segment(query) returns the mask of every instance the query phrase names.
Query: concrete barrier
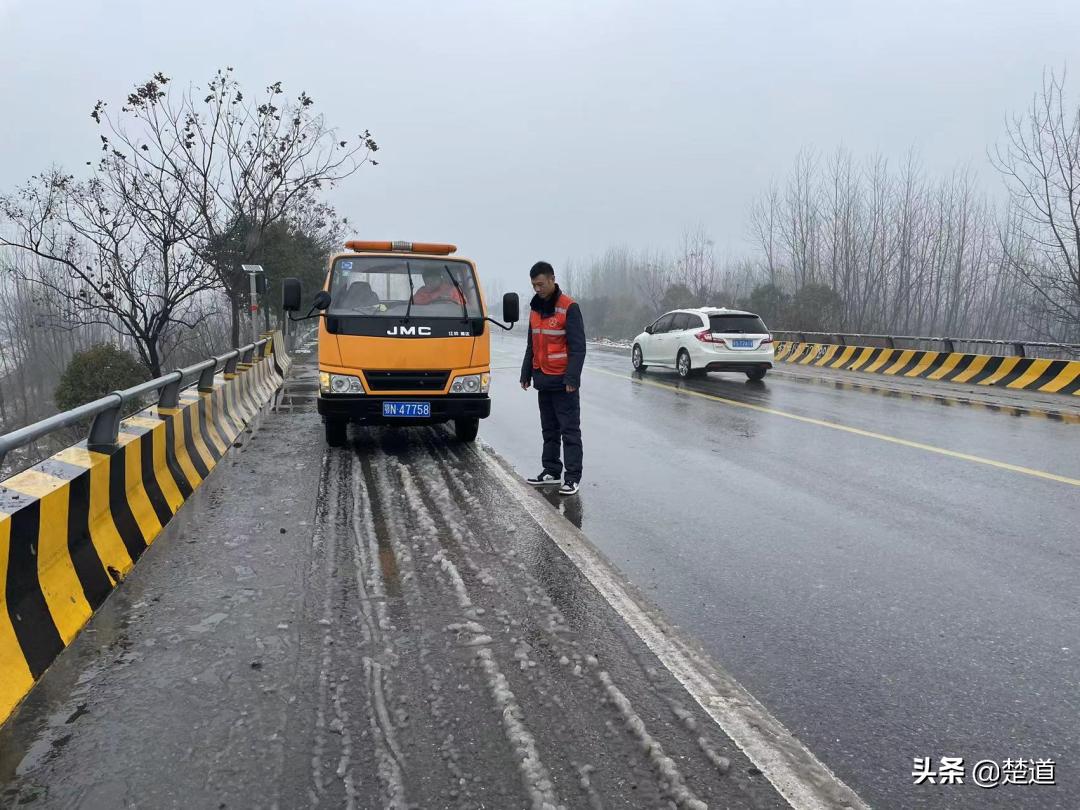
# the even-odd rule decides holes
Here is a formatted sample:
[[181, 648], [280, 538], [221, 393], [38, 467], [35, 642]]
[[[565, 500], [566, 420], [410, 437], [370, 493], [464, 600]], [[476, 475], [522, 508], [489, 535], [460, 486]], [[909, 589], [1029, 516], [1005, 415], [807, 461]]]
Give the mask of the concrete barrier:
[[250, 421], [281, 384], [290, 364], [278, 332], [249, 363], [239, 363], [236, 372], [216, 375], [212, 391], [183, 390], [177, 408], [151, 406], [122, 421], [118, 442], [108, 453], [89, 449], [85, 440], [0, 483], [0, 626], [0, 724], [6, 719], [54, 659], [68, 646], [112, 590], [119, 584], [181, 506], [202, 483]]
[[281, 330], [276, 330], [262, 335], [270, 339], [270, 343], [268, 349], [272, 354], [274, 361], [275, 367], [282, 378], [286, 377], [292, 365], [292, 361], [287, 353], [286, 344]]
[[1032, 390], [1048, 393], [1080, 395], [1080, 361], [989, 355], [909, 349], [896, 349], [782, 341], [775, 345], [775, 361], [798, 365], [874, 373], [897, 377], [917, 378], [973, 385], [996, 386], [1017, 390]]

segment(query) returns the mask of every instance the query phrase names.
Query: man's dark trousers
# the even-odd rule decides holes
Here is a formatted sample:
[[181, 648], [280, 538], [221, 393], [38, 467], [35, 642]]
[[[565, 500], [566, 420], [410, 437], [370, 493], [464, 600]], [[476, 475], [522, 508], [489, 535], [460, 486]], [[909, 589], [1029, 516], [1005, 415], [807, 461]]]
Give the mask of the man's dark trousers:
[[[580, 425], [580, 391], [567, 392], [564, 387], [550, 390], [538, 390], [538, 395], [543, 441], [542, 463], [545, 472], [558, 477], [562, 474], [565, 460], [565, 481], [580, 482], [582, 474], [583, 452]], [[560, 461], [560, 441], [563, 457]]]

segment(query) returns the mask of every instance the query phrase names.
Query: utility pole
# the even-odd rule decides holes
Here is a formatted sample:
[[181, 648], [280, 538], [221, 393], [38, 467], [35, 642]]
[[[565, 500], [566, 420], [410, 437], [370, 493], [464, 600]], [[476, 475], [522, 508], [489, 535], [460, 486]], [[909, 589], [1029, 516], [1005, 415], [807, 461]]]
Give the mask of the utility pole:
[[258, 322], [258, 283], [257, 278], [265, 272], [260, 265], [241, 265], [243, 271], [249, 275], [250, 287], [250, 307], [251, 329], [251, 340], [253, 344], [259, 340]]

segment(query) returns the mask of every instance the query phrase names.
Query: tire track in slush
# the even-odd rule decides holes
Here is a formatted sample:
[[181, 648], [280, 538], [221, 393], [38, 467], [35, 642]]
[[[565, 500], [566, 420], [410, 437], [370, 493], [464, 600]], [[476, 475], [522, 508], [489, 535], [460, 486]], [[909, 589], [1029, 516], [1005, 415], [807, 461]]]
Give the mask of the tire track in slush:
[[[526, 722], [523, 710], [500, 667], [491, 646], [492, 638], [477, 621], [478, 609], [474, 607], [467, 588], [456, 566], [441, 549], [432, 558], [438, 565], [455, 592], [460, 609], [469, 629], [475, 631], [468, 645], [477, 647], [476, 656], [485, 675], [492, 700], [502, 717], [502, 725], [507, 743], [515, 750], [519, 774], [524, 788], [534, 810], [565, 810], [566, 806], [556, 795], [550, 775], [540, 756], [535, 739]], [[397, 473], [412, 516], [417, 517], [423, 531], [432, 544], [438, 543], [439, 531], [426, 505], [408, 468], [397, 462]]]
[[[339, 489], [339, 460], [331, 454], [327, 458], [329, 469], [321, 490], [323, 497], [320, 502], [311, 543], [311, 551], [305, 595], [311, 593], [311, 583], [316, 582], [323, 597], [319, 606], [320, 621], [329, 614], [332, 595], [325, 585], [330, 579], [335, 532], [328, 530], [330, 504], [337, 500]], [[327, 787], [323, 774], [323, 760], [327, 742], [326, 733], [326, 719], [329, 703], [329, 644], [326, 633], [322, 633], [319, 651], [320, 665], [317, 672], [316, 694], [310, 775], [311, 781], [308, 792], [310, 804], [314, 807], [319, 805], [326, 793]], [[279, 625], [279, 629], [287, 629], [287, 625]]]
[[[345, 642], [346, 629], [342, 620], [348, 607], [348, 591], [327, 586], [326, 610], [318, 622], [324, 629], [324, 661], [330, 669], [326, 679], [328, 684], [333, 679], [330, 700], [334, 715], [328, 727], [339, 739], [337, 762], [332, 774], [339, 781], [346, 810], [355, 810], [359, 798], [351, 764], [353, 745], [353, 728], [345, 694], [349, 683], [349, 671], [355, 671], [356, 649]], [[342, 516], [349, 515], [351, 510], [351, 488], [346, 484], [352, 476], [351, 458], [335, 453], [341, 467], [337, 480], [336, 516], [339, 529]], [[326, 557], [333, 562], [328, 571], [330, 577], [347, 565], [351, 549], [346, 531], [339, 537], [335, 530], [333, 549]], [[343, 649], [345, 656], [352, 659], [344, 664], [341, 659]], [[365, 636], [364, 643], [370, 645], [374, 639]], [[339, 603], [333, 606], [334, 596]], [[368, 705], [368, 715], [372, 714]]]
[[[657, 660], [647, 661], [641, 650], [627, 645], [627, 650], [667, 704], [674, 718], [694, 739], [701, 752], [720, 774], [726, 775], [731, 767], [731, 760], [717, 751], [717, 745], [692, 711], [660, 686], [661, 678], [655, 667]], [[485, 514], [484, 510], [477, 509], [479, 501], [475, 493], [479, 487], [468, 488], [463, 485], [462, 479], [473, 482], [475, 477], [468, 469], [465, 459], [448, 445], [432, 441], [429, 436], [428, 447], [443, 468], [447, 483], [457, 492], [459, 499], [465, 501], [469, 509], [469, 514]], [[604, 689], [621, 710], [626, 706], [632, 709], [624, 695], [620, 692], [606, 671], [600, 670], [597, 676]], [[652, 751], [652, 744], [644, 739], [647, 735], [644, 729], [638, 730], [636, 721], [627, 716], [627, 722], [646, 749]], [[666, 764], [656, 759], [653, 764], [666, 779]], [[593, 656], [587, 656], [586, 663], [596, 660]], [[488, 537], [494, 536], [495, 532], [485, 532]], [[534, 578], [528, 577], [536, 584]], [[560, 617], [560, 622], [566, 621]]]
[[[372, 508], [377, 504], [384, 536], [390, 547], [405, 599], [413, 616], [442, 621], [460, 607], [457, 593], [438, 577], [437, 555], [424, 532], [411, 531], [403, 515], [410, 516], [406, 499], [395, 485], [391, 459], [378, 448], [373, 448], [368, 462], [370, 490], [375, 497]], [[500, 756], [493, 757], [489, 750], [467, 760], [485, 764], [485, 773], [469, 776], [460, 764], [464, 759], [457, 743], [454, 724], [465, 714], [475, 715], [475, 711], [465, 700], [468, 690], [467, 673], [443, 666], [437, 672], [432, 662], [432, 647], [443, 641], [447, 632], [459, 633], [461, 625], [452, 623], [447, 625], [412, 628], [413, 636], [421, 639], [419, 658], [427, 689], [425, 696], [435, 726], [431, 731], [442, 738], [433, 740], [434, 746], [413, 748], [437, 748], [442, 758], [445, 798], [463, 801], [466, 806], [492, 806], [475, 792], [497, 790], [500, 795], [495, 806], [506, 806], [500, 785], [483, 785], [484, 780], [498, 779]], [[477, 735], [484, 745], [489, 745], [492, 738], [487, 732]], [[430, 774], [433, 768], [415, 769], [410, 772]], [[451, 682], [458, 688], [449, 689], [443, 678], [444, 673]]]
[[368, 499], [364, 497], [361, 470], [353, 472], [354, 455], [341, 453], [347, 457], [350, 469], [351, 495], [349, 527], [350, 547], [353, 553], [352, 565], [358, 597], [357, 615], [364, 624], [365, 633], [371, 640], [370, 646], [377, 656], [366, 655], [361, 658], [370, 733], [375, 744], [378, 774], [384, 793], [384, 807], [396, 810], [407, 808], [403, 758], [387, 703], [387, 669], [394, 667], [395, 655], [388, 635], [395, 629], [388, 615], [383, 578], [373, 562], [378, 558], [373, 517]]
[[[528, 807], [541, 810], [575, 807], [670, 807], [698, 810], [705, 807], [762, 806], [760, 788], [726, 778], [730, 765], [699, 729], [696, 717], [669, 694], [679, 687], [651, 670], [659, 664], [607, 607], [595, 612], [591, 587], [531, 520], [490, 508], [506, 495], [435, 430], [364, 432], [347, 449], [330, 451], [330, 468], [312, 540], [309, 593], [321, 588], [315, 623], [322, 631], [314, 651], [315, 740], [309, 804], [327, 807]], [[572, 626], [560, 606], [574, 607]]]
[[[313, 531], [309, 579], [305, 594], [317, 589], [321, 596], [314, 616], [319, 640], [312, 741], [311, 784], [307, 792], [310, 806], [346, 807], [350, 810], [369, 807], [361, 793], [365, 771], [358, 771], [354, 760], [357, 738], [365, 738], [370, 729], [385, 808], [405, 808], [403, 783], [394, 763], [385, 763], [385, 744], [380, 731], [385, 727], [376, 718], [382, 696], [382, 672], [371, 667], [365, 650], [378, 652], [385, 645], [377, 622], [373, 621], [363, 576], [342, 580], [338, 572], [362, 569], [362, 558], [354, 540], [356, 505], [353, 460], [347, 453], [329, 452], [329, 468]], [[362, 699], [357, 702], [354, 692], [362, 692]]]
[[[680, 806], [691, 806], [700, 801], [685, 785], [671, 758], [664, 755], [662, 749], [649, 733], [627, 698], [618, 688], [607, 671], [599, 668], [595, 656], [584, 656], [584, 664], [593, 671], [599, 684], [623, 716], [628, 732], [634, 736], [656, 771], [661, 782], [671, 785], [669, 796]], [[454, 453], [450, 446], [433, 441], [429, 435], [428, 449], [439, 461], [444, 473], [444, 482], [457, 493], [459, 499], [465, 502], [469, 516], [485, 514], [475, 493], [479, 487], [465, 487], [462, 479], [472, 482], [474, 478], [461, 456]], [[674, 718], [691, 735], [700, 751], [721, 775], [727, 775], [731, 766], [730, 759], [717, 752], [716, 745], [691, 711], [665, 690], [656, 688], [656, 693], [663, 698]], [[627, 652], [631, 655], [654, 686], [659, 687], [659, 677], [652, 662], [644, 661], [639, 651], [628, 647]], [[565, 619], [548, 598], [546, 605], [556, 613], [556, 629], [566, 628]], [[592, 802], [591, 778], [586, 774], [583, 778], [583, 788], [589, 787]], [[540, 585], [518, 563], [522, 572], [533, 585]], [[492, 529], [483, 534], [489, 538], [497, 535], [498, 531]], [[579, 771], [587, 767], [590, 774], [596, 770], [590, 766], [578, 766]], [[554, 635], [552, 641], [564, 642], [561, 636]], [[503, 532], [513, 528], [503, 526]], [[550, 622], [547, 630], [551, 636]], [[438, 493], [431, 493], [436, 499]]]
[[[490, 541], [499, 535], [499, 529], [492, 526], [476, 497], [462, 482], [462, 478], [473, 479], [465, 465], [455, 463], [452, 452], [444, 443], [441, 448], [430, 431], [427, 436], [426, 449], [438, 462], [439, 475], [425, 473], [431, 466], [423, 464], [399, 465], [399, 472], [411, 501], [410, 511], [414, 514], [425, 514], [433, 537], [440, 537], [431, 518], [432, 511], [441, 516], [460, 552], [461, 559], [483, 585], [499, 590], [503, 605], [519, 603], [522, 590], [527, 594], [526, 604], [539, 604], [549, 613], [542, 627], [552, 644], [563, 652], [562, 659], [569, 662], [566, 651], [576, 658], [575, 672], [581, 673], [583, 665], [622, 716], [627, 734], [631, 736], [653, 770], [662, 791], [676, 806], [700, 810], [708, 806], [687, 785], [674, 760], [665, 754], [661, 745], [651, 734], [629, 700], [593, 655], [581, 656], [577, 651], [565, 648], [577, 645], [564, 637], [567, 626], [565, 619], [541, 586], [518, 563], [522, 578], [510, 585], [508, 594], [500, 581], [496, 583], [470, 555], [469, 550], [500, 556]], [[715, 753], [705, 736], [698, 733], [694, 740], [710, 763], [722, 775], [727, 773], [731, 762]], [[451, 560], [446, 557], [447, 548], [437, 554], [445, 571], [469, 603], [462, 607], [473, 607], [467, 586]], [[426, 498], [413, 498], [409, 481], [412, 477], [411, 469], [416, 471]], [[520, 647], [515, 653], [523, 668], [536, 665]], [[582, 789], [596, 797], [590, 778], [582, 781]], [[500, 559], [499, 571], [513, 571], [515, 567]], [[486, 531], [477, 535], [470, 524], [483, 523]], [[535, 600], [535, 593], [528, 592], [538, 588], [541, 597]], [[573, 763], [580, 774], [582, 768], [595, 769]], [[480, 536], [489, 542], [481, 549]], [[669, 701], [669, 705], [674, 713], [677, 706]], [[688, 728], [697, 727], [691, 718]], [[450, 496], [454, 492], [461, 503]]]

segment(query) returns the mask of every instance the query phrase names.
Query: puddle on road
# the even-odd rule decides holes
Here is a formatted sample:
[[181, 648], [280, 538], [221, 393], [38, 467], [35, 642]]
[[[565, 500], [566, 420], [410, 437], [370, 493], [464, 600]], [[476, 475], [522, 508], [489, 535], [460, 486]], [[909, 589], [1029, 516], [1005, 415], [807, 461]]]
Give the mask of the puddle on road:
[[565, 518], [580, 530], [584, 519], [584, 497], [580, 494], [570, 497], [560, 496], [554, 488], [541, 491], [541, 495]]

